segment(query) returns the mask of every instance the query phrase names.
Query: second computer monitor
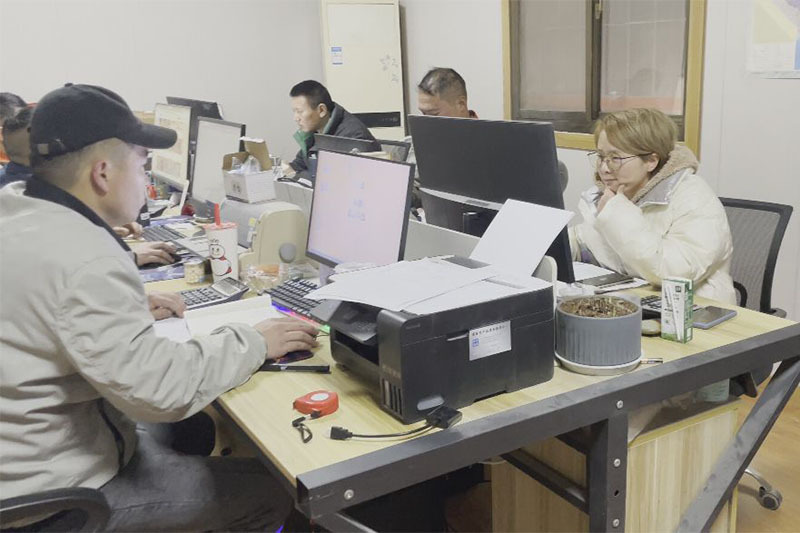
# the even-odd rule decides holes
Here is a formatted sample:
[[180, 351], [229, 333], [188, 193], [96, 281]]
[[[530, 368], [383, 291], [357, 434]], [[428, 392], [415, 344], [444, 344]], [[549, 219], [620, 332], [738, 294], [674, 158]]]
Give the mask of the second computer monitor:
[[404, 252], [414, 166], [409, 164], [351, 154], [320, 151], [318, 157], [317, 175], [310, 217], [307, 250], [307, 256], [329, 266], [352, 262], [382, 265], [396, 262], [402, 258]]
[[151, 167], [153, 176], [175, 188], [182, 190], [189, 185], [189, 136], [191, 120], [191, 108], [184, 106], [157, 103], [155, 107], [154, 121], [156, 125], [169, 128], [175, 131], [177, 135], [177, 139], [174, 145], [166, 149], [153, 150]]
[[[506, 200], [513, 199], [560, 209], [564, 208], [553, 129], [550, 123], [513, 121], [499, 121], [410, 115], [408, 119], [419, 169], [420, 185], [426, 218], [431, 223], [479, 236]], [[547, 253], [555, 259], [558, 265], [558, 280], [572, 283], [574, 279], [568, 236], [566, 228], [554, 241]], [[520, 228], [520, 238], [524, 238], [524, 231], [533, 232], [536, 228]]]
[[180, 97], [167, 96], [166, 99], [168, 104], [185, 106], [191, 108], [191, 125], [189, 135], [189, 139], [192, 147], [197, 139], [198, 121], [201, 117], [217, 119], [223, 119], [219, 104], [216, 102], [199, 100]]
[[198, 134], [191, 189], [191, 195], [194, 202], [205, 203], [203, 202], [219, 203], [225, 198], [225, 194], [222, 170], [223, 155], [241, 151], [241, 138], [245, 133], [245, 125], [237, 123], [205, 118], [201, 118], [198, 122]]

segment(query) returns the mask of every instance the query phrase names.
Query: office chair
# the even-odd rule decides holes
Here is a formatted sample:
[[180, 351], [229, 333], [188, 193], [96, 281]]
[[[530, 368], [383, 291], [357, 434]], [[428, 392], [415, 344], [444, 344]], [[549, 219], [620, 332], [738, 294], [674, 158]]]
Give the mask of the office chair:
[[568, 184], [569, 178], [568, 170], [565, 164], [560, 160], [558, 160], [559, 179], [561, 187], [562, 193], [566, 190]]
[[69, 531], [92, 532], [105, 530], [110, 514], [110, 509], [104, 496], [99, 490], [79, 487], [50, 490], [28, 495], [0, 500], [0, 531]]
[[393, 161], [398, 161], [405, 162], [410, 150], [410, 143], [404, 141], [400, 141], [377, 139], [381, 146], [381, 151], [388, 153]]
[[[791, 206], [780, 204], [740, 199], [720, 198], [726, 212], [733, 240], [733, 253], [731, 263], [731, 272], [739, 306], [781, 317], [787, 316], [784, 310], [772, 307], [771, 296], [775, 267], [781, 243], [793, 210]], [[756, 385], [767, 379], [772, 369], [771, 364], [761, 368], [757, 368], [743, 376], [738, 376], [731, 381], [731, 394], [738, 396], [745, 394], [755, 397], [756, 393]], [[772, 487], [765, 479], [756, 472], [748, 468], [744, 471], [759, 483], [759, 501], [763, 507], [774, 510], [780, 506], [782, 499], [780, 492]]]

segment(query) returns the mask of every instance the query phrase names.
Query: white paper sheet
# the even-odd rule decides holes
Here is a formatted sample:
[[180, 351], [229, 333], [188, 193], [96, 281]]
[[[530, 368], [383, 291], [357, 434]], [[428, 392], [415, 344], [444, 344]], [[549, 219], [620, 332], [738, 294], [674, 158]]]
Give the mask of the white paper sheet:
[[377, 268], [336, 275], [334, 282], [310, 293], [307, 297], [316, 300], [333, 299], [361, 303], [396, 311], [419, 302], [497, 275], [497, 271], [492, 267], [472, 269], [441, 260], [428, 258], [409, 262], [404, 261]]
[[573, 262], [573, 268], [575, 280], [579, 281], [590, 278], [613, 273], [613, 271], [593, 264], [580, 262]]
[[529, 277], [523, 280], [517, 279], [493, 278], [476, 282], [444, 294], [427, 299], [406, 307], [405, 311], [421, 315], [434, 313], [480, 303], [506, 297], [513, 295], [549, 287], [551, 284], [537, 278]]
[[207, 334], [221, 326], [230, 323], [242, 323], [252, 325], [269, 318], [285, 318], [286, 316], [275, 309], [271, 304], [271, 298], [266, 295], [258, 297], [240, 300], [189, 311], [185, 314], [189, 332], [193, 336]]
[[172, 317], [154, 322], [154, 328], [155, 334], [159, 337], [165, 337], [177, 342], [185, 342], [191, 339], [191, 335], [189, 332], [185, 318]]
[[505, 272], [529, 277], [538, 265], [552, 242], [573, 216], [572, 212], [509, 199], [498, 213], [469, 257], [490, 264]]

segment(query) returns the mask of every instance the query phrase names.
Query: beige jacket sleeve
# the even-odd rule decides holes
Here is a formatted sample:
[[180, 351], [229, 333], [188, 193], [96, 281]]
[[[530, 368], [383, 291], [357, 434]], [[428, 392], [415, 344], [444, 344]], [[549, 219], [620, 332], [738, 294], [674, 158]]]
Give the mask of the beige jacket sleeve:
[[176, 421], [192, 415], [207, 405], [222, 393], [245, 382], [265, 360], [266, 348], [263, 338], [252, 328], [242, 324], [225, 326], [207, 336], [180, 343], [156, 336], [146, 298], [134, 266], [120, 264], [120, 258], [105, 257], [81, 267], [65, 281], [66, 289], [59, 302], [56, 320], [56, 330], [64, 352], [76, 369], [93, 387], [119, 410], [136, 421], [157, 422]]
[[700, 283], [722, 264], [730, 253], [727, 221], [719, 200], [698, 179], [680, 184], [676, 189], [668, 205], [650, 207], [650, 209], [667, 209], [669, 222], [667, 226], [652, 227], [640, 208], [623, 195], [617, 195], [607, 203], [596, 219], [596, 227], [603, 235], [608, 243], [627, 265], [647, 281], [659, 285], [663, 278], [672, 276], [692, 279], [696, 283]]

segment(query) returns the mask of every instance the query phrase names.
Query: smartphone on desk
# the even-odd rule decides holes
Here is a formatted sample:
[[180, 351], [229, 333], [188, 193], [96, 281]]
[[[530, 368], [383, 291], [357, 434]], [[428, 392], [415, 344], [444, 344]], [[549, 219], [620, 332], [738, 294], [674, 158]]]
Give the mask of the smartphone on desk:
[[709, 329], [723, 322], [736, 316], [737, 314], [736, 310], [722, 308], [715, 306], [705, 306], [693, 312], [693, 326], [702, 329]]
[[623, 283], [635, 280], [632, 276], [615, 272], [612, 273], [580, 280], [579, 283], [593, 286], [597, 288], [602, 288], [620, 284]]

